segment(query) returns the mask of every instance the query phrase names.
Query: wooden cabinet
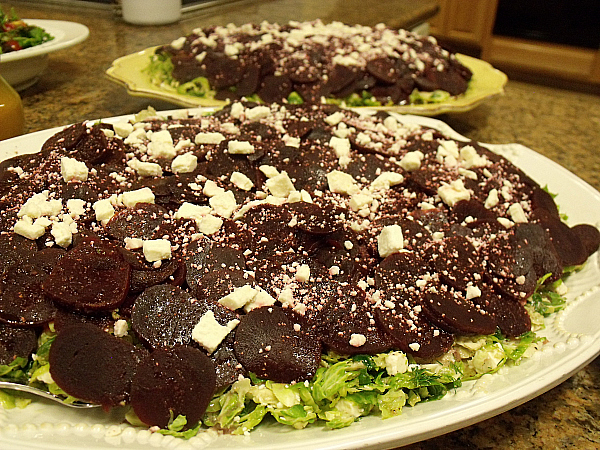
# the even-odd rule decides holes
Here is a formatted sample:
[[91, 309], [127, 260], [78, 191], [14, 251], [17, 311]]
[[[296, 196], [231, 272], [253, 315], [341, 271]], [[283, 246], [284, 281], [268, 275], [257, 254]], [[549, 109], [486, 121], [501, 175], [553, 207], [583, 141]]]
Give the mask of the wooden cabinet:
[[600, 84], [600, 50], [589, 49], [494, 35], [493, 32], [498, 0], [438, 0], [440, 7], [439, 14], [430, 20], [430, 33], [442, 41], [471, 48], [480, 53], [480, 57], [502, 70], [554, 77], [579, 82]]
[[437, 16], [430, 21], [431, 31], [432, 35], [452, 41], [468, 45], [480, 47], [489, 36], [493, 27], [498, 0], [439, 0], [440, 10]]

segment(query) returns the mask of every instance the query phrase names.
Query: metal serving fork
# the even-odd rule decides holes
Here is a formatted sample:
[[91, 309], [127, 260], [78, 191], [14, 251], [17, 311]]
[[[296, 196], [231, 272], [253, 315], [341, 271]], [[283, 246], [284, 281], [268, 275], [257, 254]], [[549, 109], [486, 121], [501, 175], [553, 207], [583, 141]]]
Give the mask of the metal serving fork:
[[68, 403], [64, 402], [62, 398], [58, 396], [34, 387], [17, 383], [12, 382], [0, 381], [0, 389], [15, 390], [25, 392], [46, 398], [56, 402], [65, 406], [76, 408], [95, 408], [101, 406], [99, 405], [82, 402], [77, 401], [73, 403]]

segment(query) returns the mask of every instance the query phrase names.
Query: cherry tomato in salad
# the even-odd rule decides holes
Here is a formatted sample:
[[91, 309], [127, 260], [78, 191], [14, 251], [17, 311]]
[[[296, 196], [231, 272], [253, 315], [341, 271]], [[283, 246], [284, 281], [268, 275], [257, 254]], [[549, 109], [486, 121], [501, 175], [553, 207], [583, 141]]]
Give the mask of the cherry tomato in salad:
[[21, 50], [22, 48], [18, 41], [17, 41], [13, 39], [6, 42], [5, 42], [4, 46], [13, 51]]

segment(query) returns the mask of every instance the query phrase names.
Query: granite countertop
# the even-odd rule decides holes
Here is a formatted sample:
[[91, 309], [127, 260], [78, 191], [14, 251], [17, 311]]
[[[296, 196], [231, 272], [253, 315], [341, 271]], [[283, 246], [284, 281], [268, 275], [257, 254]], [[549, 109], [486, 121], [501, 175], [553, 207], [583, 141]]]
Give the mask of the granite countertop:
[[[225, 6], [187, 13], [179, 23], [167, 26], [139, 27], [125, 24], [111, 9], [84, 10], [80, 8], [43, 6], [31, 2], [15, 1], [3, 2], [3, 8], [13, 6], [23, 18], [57, 19], [81, 22], [90, 28], [90, 38], [78, 46], [51, 54], [47, 71], [38, 83], [21, 93], [25, 109], [26, 131], [30, 132], [84, 120], [134, 113], [151, 105], [158, 110], [173, 109], [173, 105], [162, 101], [129, 96], [124, 88], [106, 79], [104, 72], [115, 58], [155, 45], [167, 43], [199, 26], [263, 20], [313, 19], [340, 20], [371, 25], [382, 21], [394, 26], [411, 26], [435, 13], [437, 5], [434, 1], [394, 0], [372, 2], [368, 8], [360, 8], [364, 1], [271, 0], [267, 1], [241, 1]], [[463, 135], [479, 141], [498, 144], [518, 142], [537, 151], [565, 167], [596, 188], [600, 190], [600, 100], [597, 95], [516, 81], [509, 81], [504, 94], [491, 99], [470, 112], [439, 117]], [[600, 357], [554, 389], [507, 412], [461, 430], [406, 447], [410, 449], [500, 449], [561, 448], [600, 449]]]

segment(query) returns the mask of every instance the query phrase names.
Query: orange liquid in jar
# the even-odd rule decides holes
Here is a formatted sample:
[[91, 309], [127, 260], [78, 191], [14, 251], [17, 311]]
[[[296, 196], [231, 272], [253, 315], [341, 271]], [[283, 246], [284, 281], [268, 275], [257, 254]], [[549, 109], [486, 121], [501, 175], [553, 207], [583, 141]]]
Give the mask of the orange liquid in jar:
[[24, 130], [24, 114], [21, 100], [17, 92], [0, 76], [0, 140], [10, 138], [22, 134]]

